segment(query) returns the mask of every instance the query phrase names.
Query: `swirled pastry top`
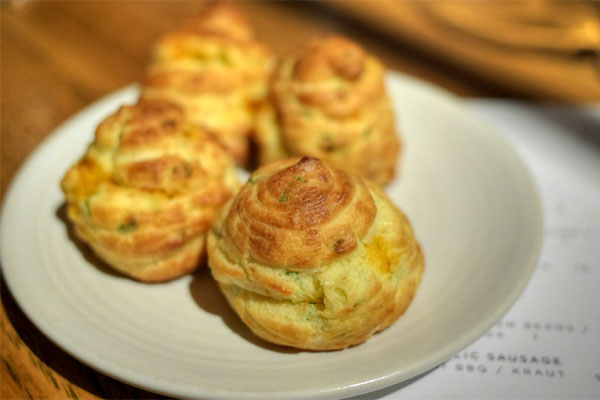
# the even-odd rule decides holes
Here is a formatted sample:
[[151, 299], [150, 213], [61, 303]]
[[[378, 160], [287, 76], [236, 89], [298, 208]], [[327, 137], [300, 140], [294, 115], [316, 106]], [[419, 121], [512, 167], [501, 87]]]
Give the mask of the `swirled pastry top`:
[[266, 81], [273, 64], [272, 56], [269, 50], [255, 39], [251, 28], [237, 10], [230, 5], [218, 3], [209, 7], [202, 13], [188, 22], [164, 35], [155, 46], [153, 60], [148, 70], [145, 86], [157, 88], [166, 87], [174, 88], [188, 94], [217, 93], [225, 94], [234, 91], [240, 91], [251, 98], [264, 96]]
[[254, 32], [239, 10], [228, 3], [220, 2], [215, 2], [204, 9], [202, 13], [196, 18], [190, 20], [179, 28], [181, 31], [185, 31], [199, 35], [228, 37], [234, 39], [242, 41], [250, 41], [254, 39]]
[[210, 136], [198, 129], [189, 125], [181, 108], [173, 103], [158, 101], [144, 101], [132, 106], [123, 106], [114, 114], [105, 119], [96, 130], [95, 139], [81, 162], [83, 170], [92, 169], [97, 178], [89, 180], [86, 189], [90, 191], [97, 188], [97, 184], [102, 182], [139, 190], [154, 191], [170, 196], [196, 191], [208, 181], [220, 180], [222, 172], [227, 169], [229, 159]]
[[332, 117], [338, 118], [351, 115], [357, 112], [384, 91], [383, 82], [384, 69], [379, 61], [365, 52], [363, 48], [354, 42], [341, 36], [335, 35], [312, 41], [297, 57], [284, 60], [278, 74], [275, 87], [275, 93], [280, 97], [289, 97], [289, 93], [293, 93], [300, 102], [308, 106], [317, 107]]
[[355, 248], [358, 239], [365, 235], [375, 217], [376, 211], [374, 203], [362, 181], [322, 162], [315, 158], [305, 157], [290, 167], [290, 161], [280, 162], [258, 169], [237, 196], [225, 224], [232, 241], [243, 253], [247, 253], [254, 259], [267, 265], [293, 269], [312, 268], [347, 253]]
[[132, 106], [123, 106], [115, 113], [107, 117], [97, 128], [94, 141], [88, 148], [84, 156], [66, 174], [61, 183], [68, 205], [68, 216], [74, 222], [77, 234], [94, 249], [98, 255], [118, 270], [142, 280], [162, 280], [174, 277], [197, 266], [199, 257], [204, 251], [204, 236], [218, 208], [234, 194], [238, 187], [233, 160], [210, 135], [187, 123], [183, 110], [177, 105], [161, 101], [144, 101]]
[[351, 40], [338, 36], [330, 36], [313, 41], [297, 56], [284, 59], [275, 73], [272, 86], [272, 104], [260, 108], [255, 135], [259, 150], [261, 163], [267, 163], [282, 157], [309, 155], [330, 162], [339, 167], [361, 175], [380, 184], [386, 184], [393, 178], [399, 154], [400, 142], [396, 133], [394, 116], [384, 85], [384, 69], [380, 62]]

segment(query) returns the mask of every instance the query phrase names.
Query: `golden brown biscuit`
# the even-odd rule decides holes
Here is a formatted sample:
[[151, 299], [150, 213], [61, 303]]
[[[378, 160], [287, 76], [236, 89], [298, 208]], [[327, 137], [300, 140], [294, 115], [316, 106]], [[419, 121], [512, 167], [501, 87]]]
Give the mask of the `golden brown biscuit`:
[[219, 213], [208, 236], [207, 242], [210, 267], [229, 303], [254, 333], [268, 341], [304, 349], [325, 350], [343, 348], [360, 343], [392, 324], [405, 311], [415, 295], [424, 267], [423, 256], [408, 220], [376, 184], [362, 181], [359, 177], [328, 165], [315, 158], [281, 160], [258, 169], [235, 197], [228, 202]]
[[73, 222], [77, 235], [93, 249], [97, 255], [118, 271], [142, 281], [162, 281], [177, 277], [197, 268], [205, 252], [205, 237], [216, 212], [233, 194], [239, 186], [233, 161], [223, 148], [206, 133], [186, 122], [183, 110], [175, 104], [157, 101], [145, 101], [132, 106], [124, 106], [104, 120], [97, 128], [94, 140], [81, 160], [67, 172], [61, 183], [67, 202], [69, 219]]
[[231, 4], [215, 3], [195, 18], [167, 33], [155, 45], [152, 62], [147, 69], [142, 91], [142, 98], [149, 99], [164, 98], [182, 105], [192, 122], [215, 135], [241, 165], [248, 158], [248, 138], [253, 128], [256, 104], [264, 100], [267, 92], [267, 82], [271, 72], [274, 60], [270, 51], [255, 39], [248, 24]]
[[317, 157], [381, 184], [389, 183], [393, 177], [400, 149], [400, 143], [395, 130], [394, 117], [384, 85], [384, 69], [381, 63], [362, 49], [359, 45], [341, 36], [331, 36], [311, 42], [298, 56], [284, 59], [275, 72], [272, 87], [271, 105], [264, 105], [258, 117], [255, 137], [260, 152], [259, 161], [263, 164], [285, 157], [307, 155]]

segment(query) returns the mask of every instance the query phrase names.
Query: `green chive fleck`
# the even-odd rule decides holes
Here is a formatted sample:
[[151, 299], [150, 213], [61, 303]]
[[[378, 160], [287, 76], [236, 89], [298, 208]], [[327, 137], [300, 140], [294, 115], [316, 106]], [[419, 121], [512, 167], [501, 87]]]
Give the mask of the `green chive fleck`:
[[86, 199], [83, 203], [83, 211], [85, 216], [87, 217], [91, 216], [91, 209], [89, 199]]
[[306, 183], [309, 182], [305, 179], [299, 176], [296, 176], [295, 180], [298, 181], [303, 182], [301, 183]]
[[334, 291], [339, 298], [340, 298], [345, 302], [347, 301], [347, 297], [346, 293], [343, 289], [339, 288], [335, 288]]
[[279, 200], [280, 203], [282, 203], [288, 200], [287, 195], [288, 194], [284, 191], [280, 197]]
[[137, 222], [134, 220], [132, 220], [128, 222], [120, 225], [117, 229], [120, 233], [129, 233], [135, 230], [138, 226]]
[[333, 141], [333, 139], [331, 135], [329, 134], [324, 134], [323, 137], [324, 144], [323, 145], [323, 150], [327, 152], [332, 152], [334, 151], [336, 147]]
[[222, 63], [229, 66], [232, 64], [228, 54], [223, 52], [219, 53], [219, 58]]
[[191, 176], [193, 171], [192, 170], [192, 166], [187, 163], [184, 163], [184, 169], [186, 178]]

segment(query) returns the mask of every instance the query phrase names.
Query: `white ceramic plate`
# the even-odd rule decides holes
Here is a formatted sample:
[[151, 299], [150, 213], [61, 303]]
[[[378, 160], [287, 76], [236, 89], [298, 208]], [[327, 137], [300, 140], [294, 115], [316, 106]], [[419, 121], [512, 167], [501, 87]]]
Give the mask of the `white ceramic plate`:
[[391, 327], [357, 347], [335, 352], [303, 352], [272, 346], [254, 337], [229, 309], [207, 270], [166, 284], [143, 284], [115, 275], [97, 264], [87, 251], [70, 239], [64, 217], [59, 182], [66, 169], [82, 155], [98, 122], [122, 104], [135, 102], [138, 90], [132, 86], [100, 100], [68, 121], [39, 146], [17, 174], [5, 199], [1, 224], [1, 253], [4, 276], [16, 300], [33, 322], [49, 337], [73, 356], [110, 376], [151, 391], [178, 397], [241, 398], [267, 399], [290, 398], [336, 398], [361, 394], [399, 383], [435, 367], [480, 337], [505, 313], [521, 293], [534, 268], [540, 246], [542, 221], [539, 201], [529, 173], [513, 149], [492, 130], [463, 109], [457, 99], [426, 84], [397, 74], [390, 74], [388, 85], [405, 143], [401, 175], [387, 190], [411, 219], [426, 256], [426, 269], [421, 287], [407, 313]]

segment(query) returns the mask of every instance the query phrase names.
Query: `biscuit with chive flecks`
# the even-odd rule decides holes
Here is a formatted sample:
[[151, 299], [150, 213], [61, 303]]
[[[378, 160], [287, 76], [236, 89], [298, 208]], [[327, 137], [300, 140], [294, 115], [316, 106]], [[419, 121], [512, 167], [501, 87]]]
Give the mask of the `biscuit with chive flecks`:
[[303, 349], [320, 350], [339, 349], [358, 344], [389, 326], [403, 314], [411, 302], [419, 285], [424, 267], [424, 258], [408, 219], [389, 199], [379, 186], [336, 168], [316, 158], [280, 160], [256, 170], [236, 196], [223, 207], [216, 218], [207, 240], [209, 263], [212, 273], [233, 309], [257, 336], [271, 342]]
[[384, 84], [384, 66], [356, 43], [339, 35], [334, 35], [312, 41], [296, 56], [283, 59], [274, 74], [269, 102], [264, 103], [259, 109], [254, 137], [259, 151], [259, 162], [263, 164], [291, 156], [313, 156], [360, 175], [381, 185], [389, 183], [394, 177], [400, 150], [400, 140], [395, 129], [395, 119]]
[[77, 236], [90, 246], [99, 257], [119, 272], [142, 281], [162, 281], [172, 279], [194, 270], [200, 265], [205, 254], [205, 238], [215, 213], [239, 188], [233, 160], [219, 144], [206, 133], [185, 121], [184, 111], [177, 105], [162, 101], [144, 101], [131, 106], [123, 106], [115, 113], [107, 117], [97, 128], [94, 141], [89, 146], [84, 156], [68, 170], [60, 185], [66, 198], [68, 218], [72, 221]]

